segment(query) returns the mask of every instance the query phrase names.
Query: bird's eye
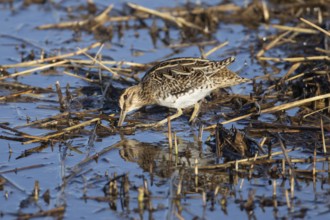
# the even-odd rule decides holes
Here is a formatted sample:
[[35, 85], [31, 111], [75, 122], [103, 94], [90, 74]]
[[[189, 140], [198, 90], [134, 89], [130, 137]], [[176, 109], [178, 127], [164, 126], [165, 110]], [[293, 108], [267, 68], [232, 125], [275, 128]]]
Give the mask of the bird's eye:
[[125, 100], [128, 98], [128, 95], [125, 94], [123, 97]]

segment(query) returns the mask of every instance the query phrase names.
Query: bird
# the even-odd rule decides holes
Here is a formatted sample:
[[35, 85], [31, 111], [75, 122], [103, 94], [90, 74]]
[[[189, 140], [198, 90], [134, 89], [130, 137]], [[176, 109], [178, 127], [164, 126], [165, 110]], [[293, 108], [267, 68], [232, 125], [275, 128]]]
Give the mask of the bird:
[[231, 57], [218, 61], [211, 60], [193, 57], [179, 57], [162, 61], [149, 69], [139, 83], [125, 89], [119, 99], [120, 113], [118, 126], [122, 126], [127, 113], [137, 110], [144, 106], [151, 105], [158, 105], [176, 109], [178, 111], [169, 117], [155, 123], [145, 124], [140, 124], [141, 127], [155, 126], [156, 127], [164, 125], [168, 120], [172, 120], [179, 117], [183, 114], [182, 109], [194, 106], [194, 110], [189, 120], [190, 123], [197, 117], [200, 106], [200, 101], [215, 89], [228, 87], [250, 81], [250, 79], [244, 78], [229, 70], [227, 66], [235, 61], [235, 57]]

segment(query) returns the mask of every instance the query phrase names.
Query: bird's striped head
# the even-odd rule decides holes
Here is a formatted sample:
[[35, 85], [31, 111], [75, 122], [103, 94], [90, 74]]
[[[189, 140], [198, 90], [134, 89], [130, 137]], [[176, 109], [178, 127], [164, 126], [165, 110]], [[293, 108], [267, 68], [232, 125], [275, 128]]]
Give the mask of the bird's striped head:
[[144, 106], [146, 104], [145, 103], [142, 96], [141, 95], [141, 91], [140, 93], [141, 88], [139, 85], [135, 85], [126, 89], [121, 96], [119, 101], [119, 105], [121, 109], [120, 117], [119, 119], [118, 126], [121, 126], [124, 121], [125, 118], [127, 113], [138, 109]]

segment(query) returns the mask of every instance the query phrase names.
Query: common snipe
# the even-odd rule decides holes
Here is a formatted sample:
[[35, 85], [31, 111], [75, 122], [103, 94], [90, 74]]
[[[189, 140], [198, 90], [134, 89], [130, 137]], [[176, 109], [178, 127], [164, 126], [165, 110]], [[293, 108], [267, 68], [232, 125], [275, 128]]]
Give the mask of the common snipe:
[[[191, 121], [197, 116], [200, 106], [199, 101], [209, 94], [214, 89], [227, 87], [242, 83], [249, 81], [249, 79], [242, 78], [235, 73], [227, 69], [228, 65], [234, 62], [235, 58], [231, 57], [220, 61], [212, 61], [205, 59], [186, 57], [188, 58], [176, 58], [163, 61], [151, 68], [142, 79], [140, 83], [125, 90], [121, 96], [119, 102], [121, 110], [118, 126], [121, 126], [127, 113], [140, 108], [146, 105], [151, 105], [155, 104], [177, 109], [177, 111], [174, 115], [170, 116], [170, 120], [178, 117], [182, 115], [182, 109], [189, 107], [194, 105], [194, 110], [189, 121]], [[145, 125], [143, 126], [159, 126], [165, 124], [168, 119], [164, 119], [156, 123]]]

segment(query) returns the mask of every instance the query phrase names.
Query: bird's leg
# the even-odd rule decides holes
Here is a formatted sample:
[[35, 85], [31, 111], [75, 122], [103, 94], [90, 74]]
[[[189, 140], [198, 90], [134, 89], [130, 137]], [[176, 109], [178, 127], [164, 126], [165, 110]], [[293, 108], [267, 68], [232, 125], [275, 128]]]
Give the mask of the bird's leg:
[[200, 102], [198, 102], [194, 105], [194, 109], [192, 114], [189, 120], [190, 124], [191, 123], [195, 120], [199, 113], [200, 107]]
[[163, 125], [168, 122], [169, 119], [170, 121], [181, 116], [183, 114], [182, 109], [178, 108], [176, 113], [173, 115], [172, 115], [168, 118], [166, 118], [156, 123], [155, 124], [156, 127]]
[[158, 122], [149, 124], [139, 124], [135, 126], [137, 127], [158, 127], [163, 125], [167, 123], [169, 121], [167, 120], [172, 120], [179, 117], [183, 114], [182, 109], [177, 109], [177, 112], [173, 115], [172, 115], [168, 118], [166, 118]]

